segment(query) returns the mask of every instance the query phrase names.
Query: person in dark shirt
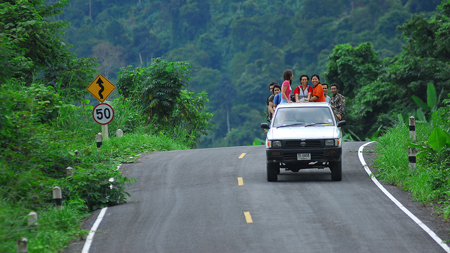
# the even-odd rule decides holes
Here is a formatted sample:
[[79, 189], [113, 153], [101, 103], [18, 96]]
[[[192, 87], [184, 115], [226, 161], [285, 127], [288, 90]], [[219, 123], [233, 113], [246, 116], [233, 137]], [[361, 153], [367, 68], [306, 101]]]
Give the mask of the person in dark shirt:
[[345, 97], [339, 93], [339, 88], [338, 84], [334, 83], [332, 84], [331, 85], [331, 93], [333, 94], [331, 98], [331, 106], [333, 110], [334, 113], [338, 119], [340, 121], [344, 119], [345, 101]]
[[273, 87], [273, 90], [274, 94], [269, 97], [269, 107], [268, 122], [270, 122], [273, 116], [273, 114], [276, 108], [276, 104], [274, 102], [274, 97], [280, 93], [281, 91], [281, 87], [277, 84], [276, 83]]
[[272, 94], [268, 97], [267, 98], [267, 104], [268, 112], [267, 116], [268, 115], [272, 113], [274, 112], [272, 110], [271, 112], [271, 107], [268, 105], [270, 105], [269, 98], [274, 95], [273, 88], [275, 84], [278, 84], [275, 82], [271, 82], [269, 85], [269, 89], [271, 93]]

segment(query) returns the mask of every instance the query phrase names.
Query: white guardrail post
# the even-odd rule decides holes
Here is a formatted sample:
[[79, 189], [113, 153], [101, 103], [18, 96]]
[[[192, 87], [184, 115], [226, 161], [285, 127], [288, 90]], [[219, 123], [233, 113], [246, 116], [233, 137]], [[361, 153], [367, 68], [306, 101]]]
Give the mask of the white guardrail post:
[[[408, 147], [408, 150], [409, 170], [411, 174], [416, 168], [416, 149], [414, 148]], [[409, 125], [410, 139], [412, 139], [415, 143], [416, 139], [416, 128], [415, 119], [412, 115], [409, 119]]]
[[123, 130], [119, 129], [118, 129], [116, 133], [117, 137], [119, 138], [123, 136]]
[[27, 242], [27, 238], [21, 238], [17, 240], [17, 253], [27, 253], [28, 251]]
[[98, 148], [100, 148], [102, 145], [102, 135], [103, 134], [99, 133], [96, 135], [97, 147]]
[[38, 225], [37, 220], [38, 220], [37, 213], [35, 212], [30, 212], [28, 215], [28, 226], [33, 227], [37, 226]]
[[56, 205], [56, 209], [61, 210], [62, 210], [62, 192], [60, 187], [57, 186], [52, 189], [53, 197], [53, 199]]

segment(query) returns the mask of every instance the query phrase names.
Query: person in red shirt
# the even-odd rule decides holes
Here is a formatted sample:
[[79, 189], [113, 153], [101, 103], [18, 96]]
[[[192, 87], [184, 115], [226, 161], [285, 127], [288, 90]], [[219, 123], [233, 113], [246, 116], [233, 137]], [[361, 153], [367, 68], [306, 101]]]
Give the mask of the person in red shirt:
[[315, 74], [314, 74], [312, 75], [311, 76], [311, 82], [312, 82], [314, 86], [312, 96], [312, 98], [308, 101], [313, 102], [326, 102], [324, 95], [323, 88], [321, 84], [320, 83], [320, 79], [319, 75]]
[[302, 74], [299, 79], [301, 85], [295, 88], [293, 94], [294, 92], [295, 97], [295, 101], [298, 103], [299, 102], [308, 102], [310, 99], [313, 91], [312, 87], [308, 85], [309, 79], [308, 75]]

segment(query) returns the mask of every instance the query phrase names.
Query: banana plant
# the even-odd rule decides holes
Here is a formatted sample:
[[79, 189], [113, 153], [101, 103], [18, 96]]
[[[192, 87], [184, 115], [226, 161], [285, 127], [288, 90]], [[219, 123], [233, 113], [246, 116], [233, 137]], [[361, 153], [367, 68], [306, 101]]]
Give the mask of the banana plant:
[[424, 102], [418, 97], [414, 95], [413, 94], [412, 98], [415, 102], [422, 110], [427, 111], [433, 111], [437, 110], [437, 106], [438, 102], [440, 99], [440, 94], [438, 99], [436, 91], [434, 85], [431, 83], [429, 83], [427, 87], [427, 101], [426, 103]]
[[423, 102], [420, 98], [414, 95], [413, 94], [412, 98], [414, 101], [419, 107], [419, 109], [415, 111], [414, 115], [418, 120], [427, 122], [426, 117], [424, 111], [433, 114], [437, 112], [439, 101], [441, 100], [441, 96], [443, 92], [443, 89], [440, 93], [438, 97], [436, 91], [434, 84], [430, 82], [427, 86], [427, 103]]
[[448, 154], [450, 147], [450, 133], [443, 130], [439, 128], [434, 128], [434, 129], [428, 138], [427, 143], [425, 143], [429, 145], [423, 145], [412, 143], [409, 144], [409, 147], [416, 148], [420, 150], [417, 155], [419, 156], [428, 154], [432, 154], [436, 155], [438, 161], [445, 159]]

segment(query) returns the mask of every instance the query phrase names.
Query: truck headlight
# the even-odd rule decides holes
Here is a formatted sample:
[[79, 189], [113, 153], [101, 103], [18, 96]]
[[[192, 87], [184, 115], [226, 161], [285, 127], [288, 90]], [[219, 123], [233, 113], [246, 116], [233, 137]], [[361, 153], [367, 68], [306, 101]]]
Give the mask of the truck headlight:
[[325, 146], [335, 146], [335, 140], [325, 140]]
[[342, 144], [341, 143], [340, 139], [334, 139], [330, 140], [325, 140], [325, 146], [334, 146], [338, 147]]
[[272, 143], [272, 147], [275, 148], [280, 148], [282, 146], [282, 142], [280, 141], [273, 141]]

